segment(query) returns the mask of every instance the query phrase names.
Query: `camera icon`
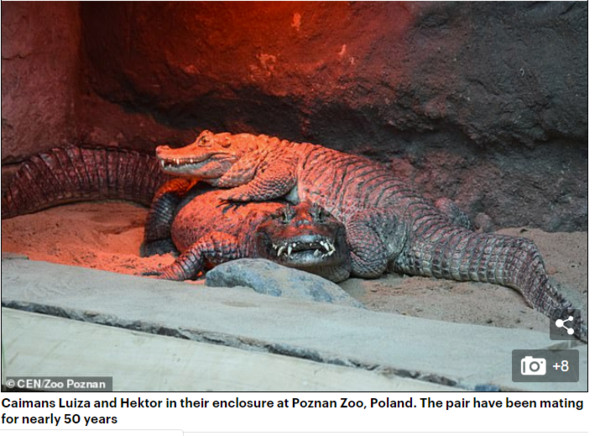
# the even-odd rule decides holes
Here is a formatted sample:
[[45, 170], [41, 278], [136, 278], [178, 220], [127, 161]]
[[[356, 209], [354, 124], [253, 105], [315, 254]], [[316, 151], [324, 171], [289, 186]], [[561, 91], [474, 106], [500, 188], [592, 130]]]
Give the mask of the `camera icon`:
[[526, 356], [521, 359], [521, 375], [534, 376], [544, 376], [546, 373], [546, 359], [542, 358], [535, 358], [532, 356]]

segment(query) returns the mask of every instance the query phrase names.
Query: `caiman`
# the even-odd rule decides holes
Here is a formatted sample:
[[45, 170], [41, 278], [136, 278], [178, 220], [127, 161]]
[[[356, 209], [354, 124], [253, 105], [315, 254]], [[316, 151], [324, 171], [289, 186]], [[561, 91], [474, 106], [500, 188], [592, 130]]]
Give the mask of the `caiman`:
[[587, 341], [587, 328], [578, 311], [551, 283], [538, 248], [528, 239], [490, 233], [478, 233], [462, 224], [461, 214], [448, 207], [438, 207], [384, 166], [365, 157], [349, 154], [306, 142], [294, 142], [264, 135], [219, 133], [204, 130], [193, 143], [180, 148], [158, 146], [156, 152], [164, 171], [170, 174], [202, 181], [219, 188], [228, 188], [220, 194], [223, 201], [248, 202], [285, 198], [294, 203], [307, 201], [319, 204], [345, 224], [350, 251], [352, 275], [368, 278], [377, 277], [387, 270], [408, 274], [464, 281], [483, 281], [507, 286], [518, 290], [530, 305], [553, 320], [564, 319], [574, 315], [573, 326], [577, 337]]
[[349, 276], [349, 259], [344, 226], [318, 205], [305, 202], [295, 205], [279, 201], [229, 205], [219, 200], [221, 193], [207, 185], [173, 178], [163, 173], [155, 158], [133, 151], [116, 149], [67, 147], [57, 148], [33, 156], [24, 162], [15, 175], [2, 199], [2, 218], [8, 218], [63, 204], [89, 200], [117, 199], [130, 201], [150, 207], [141, 253], [147, 255], [175, 250], [180, 253], [174, 263], [163, 268], [144, 272], [164, 279], [179, 280], [191, 279], [213, 266], [230, 260], [247, 257], [260, 257], [291, 267], [317, 274], [334, 281], [341, 281]]

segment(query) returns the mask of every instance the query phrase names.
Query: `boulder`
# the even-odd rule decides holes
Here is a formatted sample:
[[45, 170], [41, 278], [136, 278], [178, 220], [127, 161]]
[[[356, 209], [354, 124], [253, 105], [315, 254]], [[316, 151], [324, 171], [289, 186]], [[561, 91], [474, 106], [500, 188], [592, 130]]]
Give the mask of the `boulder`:
[[246, 286], [261, 294], [313, 301], [339, 304], [357, 307], [363, 307], [360, 303], [350, 296], [339, 286], [317, 275], [294, 269], [285, 267], [264, 259], [239, 259], [218, 265], [206, 274], [206, 286], [223, 287]]

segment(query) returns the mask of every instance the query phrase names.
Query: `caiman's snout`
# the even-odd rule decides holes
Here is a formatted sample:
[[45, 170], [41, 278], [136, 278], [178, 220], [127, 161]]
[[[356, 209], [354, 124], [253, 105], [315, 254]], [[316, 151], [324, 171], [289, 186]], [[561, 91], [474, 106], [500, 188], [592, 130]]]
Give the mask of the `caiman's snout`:
[[215, 149], [208, 147], [198, 147], [196, 143], [193, 143], [180, 148], [173, 148], [167, 145], [160, 145], [156, 147], [156, 155], [163, 172], [177, 176], [184, 174], [187, 177], [191, 176], [209, 182], [222, 176], [230, 169], [232, 165], [237, 159], [235, 155], [222, 151], [222, 148]]
[[349, 255], [344, 227], [341, 223], [317, 206], [302, 203], [296, 206], [286, 205], [269, 217], [257, 230], [258, 244], [262, 256], [281, 264], [298, 268], [333, 265], [340, 265], [346, 262]]

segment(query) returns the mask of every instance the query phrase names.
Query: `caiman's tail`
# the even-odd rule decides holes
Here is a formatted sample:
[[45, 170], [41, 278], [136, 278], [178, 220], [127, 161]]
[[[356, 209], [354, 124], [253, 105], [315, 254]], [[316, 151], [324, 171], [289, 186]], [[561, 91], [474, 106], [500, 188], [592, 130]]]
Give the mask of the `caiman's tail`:
[[149, 206], [156, 191], [170, 177], [162, 173], [158, 162], [155, 157], [130, 150], [122, 150], [114, 148], [87, 148], [69, 147], [55, 149], [32, 156], [21, 165], [2, 198], [2, 219], [38, 211], [55, 205], [84, 201], [114, 199], [130, 201]]
[[[447, 218], [436, 213], [428, 213], [413, 222], [413, 236], [405, 256], [400, 256], [395, 266], [398, 270], [410, 274], [465, 281], [480, 281], [503, 285], [519, 290], [530, 305], [553, 320], [567, 318], [574, 313], [575, 307], [558, 292], [550, 282], [539, 250], [531, 240], [504, 235], [472, 232], [466, 228], [452, 225]], [[579, 315], [575, 315], [573, 326], [576, 336], [587, 343], [587, 328]]]

